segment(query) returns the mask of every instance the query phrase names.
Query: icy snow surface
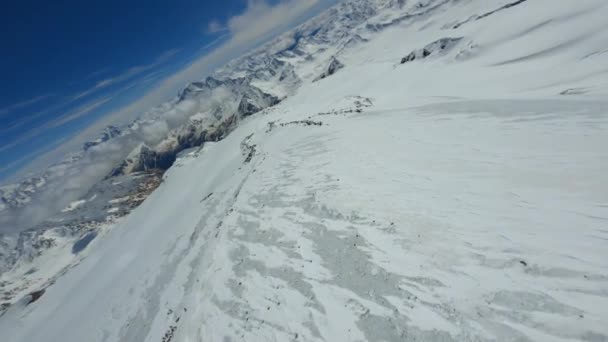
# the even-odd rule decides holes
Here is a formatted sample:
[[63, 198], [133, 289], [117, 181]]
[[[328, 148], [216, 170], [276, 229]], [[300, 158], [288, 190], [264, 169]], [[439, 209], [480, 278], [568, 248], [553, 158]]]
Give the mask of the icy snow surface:
[[[480, 19], [469, 19], [510, 3], [506, 1], [454, 1], [431, 16], [409, 18], [372, 35], [366, 43], [340, 53], [344, 68], [328, 78], [306, 85], [278, 105], [246, 119], [226, 139], [181, 156], [158, 188], [144, 203], [91, 246], [87, 257], [48, 288], [33, 304], [27, 296], [0, 317], [0, 341], [581, 341], [608, 341], [608, 319], [608, 53], [607, 7], [605, 0], [566, 1], [530, 0]], [[443, 56], [400, 64], [401, 57], [443, 37], [464, 37]]]

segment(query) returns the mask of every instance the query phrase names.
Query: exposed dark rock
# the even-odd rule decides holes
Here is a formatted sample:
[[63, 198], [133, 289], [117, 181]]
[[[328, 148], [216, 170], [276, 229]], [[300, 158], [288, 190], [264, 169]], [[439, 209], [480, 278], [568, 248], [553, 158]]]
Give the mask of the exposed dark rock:
[[249, 142], [253, 136], [253, 132], [252, 134], [246, 137], [241, 143], [241, 149], [242, 153], [245, 158], [244, 163], [248, 163], [250, 162], [257, 151], [257, 145], [255, 144], [250, 144]]
[[45, 289], [43, 289], [41, 290], [35, 291], [29, 294], [30, 297], [28, 302], [25, 304], [28, 305], [35, 302], [41, 298], [44, 294], [45, 293]]
[[428, 57], [432, 55], [442, 54], [448, 51], [454, 47], [463, 38], [458, 37], [456, 38], [442, 38], [427, 45], [421, 49], [415, 50], [406, 56], [401, 59], [401, 65], [418, 59], [423, 59]]
[[162, 339], [162, 342], [168, 342], [172, 341], [173, 338], [176, 330], [177, 330], [177, 326], [173, 325], [171, 325], [165, 333]]
[[210, 198], [213, 194], [213, 192], [210, 193], [203, 198], [202, 198], [200, 202], [202, 203], [203, 202]]
[[92, 231], [86, 234], [81, 238], [73, 244], [72, 251], [73, 254], [77, 254], [86, 248], [97, 236], [97, 232], [93, 231]]
[[280, 126], [283, 127], [291, 125], [295, 125], [314, 126], [321, 126], [324, 124], [320, 121], [306, 120], [301, 120], [299, 121], [294, 121], [285, 123], [281, 123]]
[[323, 73], [313, 80], [313, 82], [315, 82], [330, 76], [334, 74], [339, 70], [343, 68], [344, 66], [336, 57], [332, 57], [329, 64], [326, 69]]
[[585, 88], [570, 88], [560, 92], [560, 95], [581, 95], [586, 93], [589, 91]]
[[273, 106], [279, 103], [279, 99], [273, 96], [269, 95], [263, 98], [265, 101], [259, 101], [259, 99], [254, 98], [250, 95], [246, 94], [242, 98], [239, 104], [237, 111], [239, 115], [243, 117], [251, 115], [256, 113], [268, 107]]
[[354, 96], [350, 98], [354, 101], [353, 102], [354, 107], [337, 110], [337, 109], [332, 110], [328, 112], [321, 112], [314, 115], [309, 116], [308, 119], [312, 119], [312, 118], [320, 116], [337, 115], [344, 115], [352, 113], [362, 113], [366, 107], [367, 108], [373, 106], [373, 102], [370, 98], [358, 96]]

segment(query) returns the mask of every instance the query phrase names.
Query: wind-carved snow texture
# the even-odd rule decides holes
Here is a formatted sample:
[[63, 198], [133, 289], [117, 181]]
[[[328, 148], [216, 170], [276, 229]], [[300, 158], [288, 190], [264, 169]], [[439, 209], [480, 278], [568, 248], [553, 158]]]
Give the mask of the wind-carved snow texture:
[[[227, 235], [235, 246], [230, 253], [234, 278], [228, 279], [233, 298], [227, 302], [217, 300], [215, 303], [223, 313], [238, 323], [233, 334], [246, 340], [263, 336], [282, 324], [274, 318], [283, 314], [283, 308], [302, 303], [311, 310], [311, 317], [295, 320], [291, 327], [274, 332], [281, 339], [297, 339], [310, 340], [321, 337], [318, 324], [313, 318], [316, 311], [338, 319], [333, 313], [335, 303], [328, 301], [326, 291], [344, 297], [340, 301], [354, 319], [355, 325], [344, 331], [343, 340], [363, 338], [367, 340], [427, 340], [436, 339], [453, 340], [444, 332], [427, 332], [407, 327], [407, 317], [400, 317], [398, 308], [386, 299], [390, 297], [416, 299], [415, 295], [400, 286], [405, 277], [389, 272], [375, 264], [367, 251], [374, 246], [357, 232], [364, 230], [374, 230], [381, 234], [395, 229], [394, 223], [361, 216], [356, 213], [343, 214], [332, 208], [318, 203], [314, 193], [335, 190], [338, 185], [336, 177], [327, 173], [304, 192], [295, 193], [283, 190], [293, 188], [293, 184], [310, 184], [298, 175], [300, 166], [328, 152], [323, 140], [313, 140], [293, 145], [285, 151], [278, 173], [282, 175], [277, 183], [270, 179], [262, 179], [267, 185], [263, 192], [251, 196], [242, 209], [234, 212], [238, 230]], [[267, 293], [262, 302], [252, 302], [249, 292], [251, 284], [242, 280], [253, 275], [254, 279], [270, 279], [267, 283], [256, 283], [257, 290]], [[419, 278], [409, 280], [420, 285], [442, 286], [436, 279]], [[278, 222], [265, 228], [264, 217], [276, 217]], [[258, 250], [262, 247], [272, 255], [261, 254]], [[269, 267], [268, 257], [275, 259]], [[287, 262], [278, 262], [279, 256]], [[317, 293], [316, 288], [326, 288]]]
[[[248, 116], [249, 101], [231, 93], [228, 109], [199, 115], [166, 139], [185, 147], [144, 202], [122, 219], [98, 229], [82, 230], [31, 263], [18, 263], [22, 272], [37, 267], [22, 288], [16, 272], [2, 274], [2, 289], [9, 289], [11, 300], [0, 320], [0, 341], [69, 341], [607, 341], [608, 312], [608, 209], [607, 146], [608, 114], [605, 49], [608, 33], [605, 27], [608, 5], [602, 0], [560, 2], [541, 0], [523, 2], [503, 11], [506, 1], [438, 1], [356, 0], [338, 5], [242, 59], [229, 63], [217, 75], [247, 75], [248, 70], [265, 77], [247, 77], [255, 88], [282, 101]], [[471, 20], [449, 36], [463, 39], [450, 52], [439, 50], [428, 62], [394, 65], [405, 55], [446, 37], [447, 28], [477, 13], [492, 13], [483, 20]], [[96, 194], [65, 206], [66, 219], [104, 203], [106, 211], [123, 210], [131, 195], [101, 195], [109, 188], [99, 187]], [[345, 67], [320, 82], [313, 82], [334, 55]], [[185, 98], [208, 91], [199, 83], [179, 94]], [[300, 80], [288, 96], [281, 79]], [[215, 138], [194, 146], [204, 129]], [[129, 180], [133, 175], [107, 178], [106, 183]], [[193, 134], [181, 142], [177, 137], [193, 128]], [[173, 151], [170, 144], [155, 150]]]

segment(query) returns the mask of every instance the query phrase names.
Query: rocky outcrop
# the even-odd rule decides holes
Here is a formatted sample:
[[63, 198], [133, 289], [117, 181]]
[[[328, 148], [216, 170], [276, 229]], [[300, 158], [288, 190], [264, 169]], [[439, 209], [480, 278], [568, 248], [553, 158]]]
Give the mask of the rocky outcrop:
[[409, 54], [401, 59], [401, 65], [415, 60], [424, 59], [430, 56], [442, 54], [446, 53], [460, 42], [461, 36], [456, 38], [442, 38], [427, 45], [421, 49], [414, 50]]
[[[220, 79], [216, 77], [208, 77], [204, 81], [191, 83], [179, 93], [176, 107], [185, 100], [205, 104], [206, 115], [195, 116], [182, 125], [172, 130], [165, 139], [155, 146], [150, 146], [142, 144], [132, 151], [126, 159], [117, 167], [112, 170], [108, 177], [114, 177], [120, 175], [126, 175], [136, 172], [143, 172], [153, 169], [166, 170], [172, 166], [180, 152], [193, 147], [201, 146], [207, 141], [217, 141], [222, 139], [235, 127], [239, 120], [277, 104], [280, 100], [275, 96], [265, 92], [251, 84], [252, 80], [256, 80], [260, 77], [281, 77], [279, 73], [275, 71], [265, 73], [259, 70], [257, 74], [244, 77]], [[214, 101], [214, 95], [216, 91], [221, 91], [223, 101]], [[276, 61], [272, 65], [278, 67], [284, 66], [284, 62]], [[290, 72], [284, 69], [281, 73]]]
[[330, 76], [336, 73], [336, 72], [344, 67], [344, 66], [335, 56], [333, 57], [332, 57], [328, 65], [323, 73], [313, 80], [313, 82], [315, 82]]
[[279, 103], [279, 99], [271, 95], [265, 94], [262, 93], [262, 96], [253, 96], [250, 94], [246, 94], [242, 97], [237, 110], [237, 116], [243, 117], [251, 115], [263, 110], [264, 109], [275, 105]]

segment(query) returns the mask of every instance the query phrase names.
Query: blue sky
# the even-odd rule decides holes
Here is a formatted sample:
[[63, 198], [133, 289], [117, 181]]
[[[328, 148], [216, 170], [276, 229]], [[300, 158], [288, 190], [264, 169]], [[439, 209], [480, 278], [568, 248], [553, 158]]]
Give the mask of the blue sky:
[[18, 178], [25, 173], [56, 161], [75, 148], [84, 140], [93, 136], [107, 124], [130, 121], [137, 115], [170, 98], [189, 81], [200, 79], [217, 67], [335, 2], [335, 0], [230, 0], [206, 1], [202, 0], [144, 1], [26, 1], [4, 2], [0, 17], [0, 35], [2, 46], [0, 57], [0, 174], [0, 182]]

